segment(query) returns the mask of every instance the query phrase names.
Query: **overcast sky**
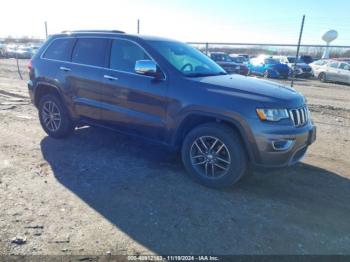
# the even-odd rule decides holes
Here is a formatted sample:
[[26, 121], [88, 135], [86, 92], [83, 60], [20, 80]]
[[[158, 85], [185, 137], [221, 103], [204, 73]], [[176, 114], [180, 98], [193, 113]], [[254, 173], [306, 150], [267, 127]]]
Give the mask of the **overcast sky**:
[[44, 38], [44, 21], [48, 21], [49, 34], [56, 33], [63, 30], [82, 29], [117, 29], [132, 33], [136, 33], [137, 18], [141, 20], [141, 34], [156, 35], [186, 41], [221, 42], [276, 43], [296, 43], [298, 36], [302, 15], [306, 14], [306, 20], [303, 44], [322, 44], [321, 33], [328, 29], [336, 29], [339, 33], [339, 38], [331, 44], [350, 45], [350, 0], [306, 0], [302, 1], [290, 0], [217, 0], [213, 1], [205, 0], [172, 0], [144, 0], [113, 1], [105, 0], [92, 1], [74, 0], [31, 0], [1, 1], [0, 28], [0, 37], [29, 35]]

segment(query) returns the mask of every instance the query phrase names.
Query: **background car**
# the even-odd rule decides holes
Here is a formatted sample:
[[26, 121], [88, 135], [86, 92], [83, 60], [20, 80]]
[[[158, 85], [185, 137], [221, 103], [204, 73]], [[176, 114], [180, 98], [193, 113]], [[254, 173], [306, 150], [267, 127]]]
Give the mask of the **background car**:
[[248, 65], [249, 70], [249, 74], [263, 76], [266, 78], [280, 78], [287, 79], [290, 73], [290, 68], [286, 65], [279, 62], [279, 60], [274, 59], [270, 57], [263, 56], [259, 56], [259, 57], [251, 59], [249, 64]]
[[246, 57], [239, 55], [233, 54], [231, 54], [229, 55], [233, 62], [241, 64], [246, 65], [249, 63], [249, 59], [246, 58]]
[[[289, 67], [294, 73], [296, 77], [303, 77], [308, 78], [313, 76], [312, 69], [311, 67], [299, 58], [298, 58], [297, 62], [295, 56], [274, 56], [274, 58], [279, 60], [280, 62], [289, 66]], [[294, 70], [295, 63], [296, 61], [296, 67]]]
[[233, 60], [229, 55], [223, 52], [213, 52], [208, 56], [223, 68], [227, 73], [231, 74], [235, 74], [248, 75], [248, 73], [249, 71], [247, 66], [242, 63], [238, 63], [234, 61]]
[[302, 55], [301, 57], [300, 55], [300, 60], [307, 64], [311, 64], [314, 60], [312, 56], [306, 55]]
[[16, 45], [6, 45], [4, 49], [4, 57], [8, 58], [12, 58], [16, 57], [16, 47], [17, 49]]
[[320, 60], [314, 61], [314, 62], [310, 64], [310, 66], [312, 69], [313, 74], [317, 79], [319, 76], [319, 75], [323, 70], [324, 72], [324, 68], [322, 67], [327, 66], [325, 65], [331, 61], [331, 60], [326, 59], [322, 59]]
[[338, 61], [331, 61], [321, 67], [318, 77], [318, 79], [322, 82], [326, 82], [330, 81], [335, 82], [339, 82], [343, 83], [350, 84], [350, 63], [346, 62]]
[[33, 52], [32, 48], [23, 46], [18, 47], [15, 51], [15, 57], [21, 59], [30, 59], [32, 57], [33, 53]]

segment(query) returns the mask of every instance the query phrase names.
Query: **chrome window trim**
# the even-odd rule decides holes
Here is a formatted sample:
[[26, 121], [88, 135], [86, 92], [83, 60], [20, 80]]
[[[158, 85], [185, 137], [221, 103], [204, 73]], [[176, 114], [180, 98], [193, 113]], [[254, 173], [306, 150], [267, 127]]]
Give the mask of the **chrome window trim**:
[[79, 36], [75, 37], [73, 36], [69, 36], [67, 37], [59, 37], [54, 39], [43, 51], [40, 56], [41, 61], [42, 60], [46, 60], [56, 62], [61, 62], [70, 64], [74, 65], [78, 65], [92, 68], [109, 70], [115, 72], [130, 74], [149, 78], [154, 79], [154, 77], [145, 75], [138, 74], [134, 72], [130, 72], [121, 70], [112, 69], [107, 67], [103, 67], [85, 64], [79, 63], [77, 63], [70, 61], [59, 60], [55, 59], [45, 58], [44, 55], [49, 47], [57, 40], [62, 39], [81, 39], [79, 38], [86, 39], [92, 39], [90, 38], [97, 39], [122, 40], [127, 41], [128, 41], [140, 47], [157, 65], [161, 70], [165, 78], [159, 79], [163, 81], [167, 80], [167, 75], [164, 70], [160, 67], [156, 60], [138, 43], [132, 40], [119, 37], [100, 37], [92, 36], [94, 37], [84, 36]]

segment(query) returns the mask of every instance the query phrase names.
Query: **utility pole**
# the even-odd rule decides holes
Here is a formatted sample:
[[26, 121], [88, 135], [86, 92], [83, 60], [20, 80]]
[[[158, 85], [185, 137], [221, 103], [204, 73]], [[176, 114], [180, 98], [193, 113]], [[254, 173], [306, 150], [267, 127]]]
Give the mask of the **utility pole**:
[[304, 26], [305, 19], [305, 15], [303, 15], [301, 27], [299, 36], [299, 40], [298, 43], [296, 56], [293, 68], [292, 79], [291, 83], [291, 87], [293, 87], [294, 83], [295, 76], [295, 72], [297, 65], [297, 60], [298, 62], [300, 48], [301, 42]]
[[137, 22], [137, 34], [140, 34], [140, 19], [138, 19]]
[[47, 40], [48, 37], [48, 32], [47, 21], [44, 22], [45, 26], [45, 34]]

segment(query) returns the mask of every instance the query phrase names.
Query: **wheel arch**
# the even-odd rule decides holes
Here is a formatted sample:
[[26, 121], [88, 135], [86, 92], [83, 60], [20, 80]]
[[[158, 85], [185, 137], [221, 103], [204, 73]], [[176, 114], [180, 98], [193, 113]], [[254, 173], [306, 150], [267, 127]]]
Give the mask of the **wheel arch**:
[[38, 82], [35, 89], [34, 96], [34, 104], [37, 108], [38, 107], [40, 100], [41, 97], [47, 94], [53, 94], [57, 96], [62, 102], [64, 101], [62, 95], [57, 86], [46, 82]]
[[244, 148], [249, 160], [255, 162], [255, 156], [254, 149], [252, 146], [251, 139], [253, 139], [252, 135], [250, 131], [246, 126], [241, 124], [241, 120], [236, 119], [228, 117], [224, 115], [219, 115], [212, 113], [192, 112], [183, 117], [178, 126], [173, 136], [172, 141], [172, 145], [177, 148], [181, 146], [184, 139], [189, 132], [195, 128], [203, 124], [208, 123], [220, 123], [225, 125], [231, 128], [235, 132], [239, 135], [243, 144]]

